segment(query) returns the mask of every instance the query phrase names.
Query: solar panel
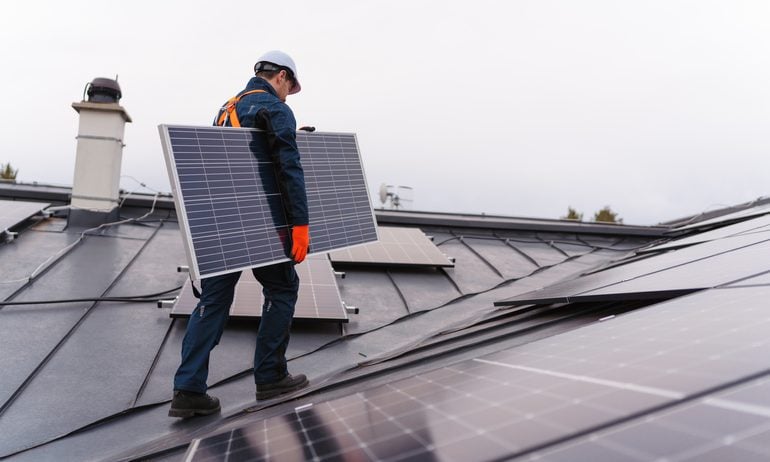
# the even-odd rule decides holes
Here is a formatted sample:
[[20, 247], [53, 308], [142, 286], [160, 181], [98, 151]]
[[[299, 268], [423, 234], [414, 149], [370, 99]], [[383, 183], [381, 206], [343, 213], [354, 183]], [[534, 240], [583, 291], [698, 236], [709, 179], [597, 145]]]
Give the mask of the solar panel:
[[770, 204], [766, 204], [764, 205], [758, 206], [721, 216], [677, 228], [673, 231], [678, 231], [701, 228], [713, 225], [718, 225], [731, 222], [732, 221], [741, 220], [750, 217], [770, 213]]
[[669, 269], [599, 289], [582, 293], [579, 297], [592, 298], [599, 296], [603, 298], [618, 294], [625, 298], [625, 294], [643, 294], [659, 292], [689, 292], [717, 286], [764, 273], [770, 269], [770, 241], [765, 241], [760, 243]]
[[331, 252], [330, 257], [333, 263], [368, 265], [397, 266], [411, 266], [453, 267], [454, 265], [428, 238], [420, 229], [414, 228], [392, 227], [379, 227], [379, 242]]
[[[687, 264], [712, 257], [767, 240], [768, 236], [763, 233], [751, 233], [753, 234], [738, 235], [687, 247], [624, 264], [583, 276], [579, 278], [551, 285], [544, 288], [495, 302], [495, 306], [512, 306], [530, 304], [566, 303], [580, 301], [612, 300], [619, 298], [607, 295], [611, 293], [622, 294], [621, 300], [633, 292], [613, 289], [623, 282], [658, 273], [665, 273], [661, 285], [657, 287], [650, 286], [650, 291], [662, 293], [666, 287], [671, 287], [673, 281], [665, 279], [672, 274], [665, 271], [679, 267], [686, 273], [695, 269]], [[686, 290], [667, 294], [664, 298], [704, 288], [702, 281], [695, 283], [694, 287], [677, 287]], [[739, 276], [740, 272], [732, 279], [722, 280], [721, 283], [729, 282], [746, 276]], [[598, 295], [593, 292], [607, 287], [608, 293]]]
[[770, 271], [762, 274], [752, 277], [740, 280], [733, 283], [726, 285], [729, 287], [747, 286], [760, 285], [770, 285]]
[[[288, 227], [281, 195], [269, 155], [259, 149], [263, 144], [254, 140], [264, 136], [263, 132], [252, 129], [221, 127], [197, 127], [161, 125], [159, 129], [192, 276], [197, 279], [288, 260]], [[377, 232], [355, 134], [298, 132], [297, 141], [304, 169], [310, 219], [311, 253], [318, 253], [376, 241]]]
[[[186, 460], [200, 461], [226, 456], [238, 461], [256, 453], [265, 459], [310, 460], [328, 459], [387, 460], [477, 460], [510, 459], [592, 431], [617, 425], [631, 418], [656, 412], [660, 407], [680, 403], [727, 386], [733, 386], [770, 371], [767, 355], [769, 344], [770, 312], [766, 306], [770, 287], [717, 289], [663, 303], [595, 324], [482, 357], [468, 360], [344, 397], [301, 407], [288, 414], [268, 418], [223, 434], [192, 441]], [[716, 425], [729, 414], [715, 413], [696, 426]], [[640, 435], [640, 441], [651, 435]]]
[[759, 232], [770, 231], [770, 215], [765, 215], [760, 217], [744, 221], [687, 237], [670, 241], [664, 244], [654, 246], [644, 249], [640, 249], [638, 253], [654, 252], [682, 247], [749, 232]]
[[0, 200], [0, 234], [8, 230], [44, 209], [50, 205], [49, 203], [18, 201]]
[[770, 379], [766, 377], [761, 379], [717, 393], [633, 420], [627, 423], [571, 440], [567, 443], [531, 454], [532, 459], [544, 462], [568, 461], [627, 460], [630, 456], [633, 460], [704, 461], [759, 461], [770, 460], [770, 384]]
[[[341, 299], [334, 271], [326, 255], [321, 254], [309, 257], [303, 263], [295, 266], [300, 280], [300, 286], [294, 316], [294, 320], [304, 320], [348, 322], [347, 312]], [[262, 287], [254, 277], [251, 271], [244, 271], [236, 287], [235, 296], [230, 312], [231, 318], [260, 318], [264, 299], [262, 293]], [[189, 280], [187, 281], [171, 313], [171, 317], [186, 318], [190, 316], [198, 301], [193, 295]]]

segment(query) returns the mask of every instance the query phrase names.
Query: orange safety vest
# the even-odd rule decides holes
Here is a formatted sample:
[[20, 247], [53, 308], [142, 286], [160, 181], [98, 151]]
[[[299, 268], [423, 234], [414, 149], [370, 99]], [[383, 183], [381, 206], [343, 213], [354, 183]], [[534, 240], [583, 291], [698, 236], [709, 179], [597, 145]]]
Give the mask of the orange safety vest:
[[239, 119], [237, 115], [236, 106], [242, 97], [250, 94], [259, 93], [265, 93], [265, 90], [258, 89], [245, 92], [228, 100], [226, 104], [222, 109], [217, 121], [217, 126], [224, 126], [225, 122], [229, 119], [232, 127], [240, 128], [241, 127]]

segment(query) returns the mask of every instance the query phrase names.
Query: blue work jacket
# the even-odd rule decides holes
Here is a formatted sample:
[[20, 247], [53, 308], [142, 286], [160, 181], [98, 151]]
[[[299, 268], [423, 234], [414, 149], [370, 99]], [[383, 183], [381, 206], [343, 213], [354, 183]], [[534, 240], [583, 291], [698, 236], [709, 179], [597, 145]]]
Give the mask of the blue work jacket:
[[[281, 190], [285, 200], [289, 223], [295, 225], [307, 225], [309, 221], [304, 175], [296, 140], [296, 123], [292, 110], [283, 102], [279, 99], [272, 85], [261, 77], [252, 77], [245, 88], [240, 94], [253, 90], [264, 90], [264, 93], [253, 93], [242, 97], [235, 107], [241, 127], [259, 128], [255, 119], [258, 111], [263, 108], [268, 110], [275, 137], [274, 151], [271, 156], [276, 167]], [[217, 125], [219, 113], [213, 124]], [[224, 123], [230, 127], [229, 120]]]

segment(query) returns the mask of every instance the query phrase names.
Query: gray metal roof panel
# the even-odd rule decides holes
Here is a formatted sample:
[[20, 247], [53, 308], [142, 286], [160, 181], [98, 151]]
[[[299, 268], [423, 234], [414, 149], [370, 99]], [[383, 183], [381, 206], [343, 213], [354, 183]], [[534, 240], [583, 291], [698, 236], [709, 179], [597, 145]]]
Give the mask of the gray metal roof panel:
[[25, 285], [30, 275], [42, 265], [56, 252], [70, 245], [77, 239], [77, 235], [62, 233], [47, 233], [28, 230], [19, 234], [17, 238], [9, 243], [0, 246], [0, 300], [4, 300]]
[[343, 327], [346, 334], [362, 333], [390, 323], [409, 314], [405, 303], [393, 281], [385, 271], [370, 269], [345, 269], [345, 279], [338, 280], [341, 296], [346, 305], [358, 308], [360, 313], [351, 315], [348, 323]]
[[390, 275], [404, 299], [410, 313], [431, 309], [444, 304], [462, 295], [452, 281], [443, 270], [435, 270], [431, 269], [419, 270], [400, 269], [396, 271], [389, 271]]
[[[61, 387], [38, 388], [38, 384], [44, 383], [50, 371], [55, 371], [58, 360], [68, 355], [63, 349], [79, 343], [70, 338], [75, 329], [79, 330], [78, 336], [98, 350], [100, 346], [89, 341], [91, 335], [81, 336], [80, 326], [93, 303], [80, 303], [72, 305], [7, 306], [0, 311], [0, 340], [3, 344], [2, 351], [15, 352], [25, 351], [23, 364], [15, 364], [20, 359], [16, 354], [3, 355], [0, 359], [0, 367], [14, 372], [14, 381], [4, 388], [0, 398], [6, 405], [0, 421], [0, 433], [16, 436], [0, 441], [0, 455], [18, 449], [34, 441], [63, 433], [72, 423], [65, 419], [56, 426], [48, 427], [46, 431], [41, 431], [40, 423], [36, 424], [30, 409], [43, 410], [38, 419], [49, 413], [66, 416], [74, 411], [80, 414], [77, 407], [71, 407], [66, 393], [58, 394]], [[37, 281], [17, 297], [14, 301], [47, 300], [67, 298], [101, 297], [130, 263], [145, 243], [141, 240], [104, 237], [88, 237], [51, 270], [41, 275]], [[80, 382], [69, 380], [68, 392], [83, 396]], [[93, 372], [87, 363], [81, 363], [83, 376], [90, 377]], [[52, 397], [58, 397], [48, 409], [32, 403], [45, 402]], [[108, 332], [118, 328], [107, 322]], [[117, 352], [101, 350], [114, 358]], [[12, 402], [10, 393], [17, 393]]]
[[437, 235], [435, 238], [442, 252], [455, 260], [455, 267], [443, 269], [458, 288], [462, 294], [476, 293], [493, 287], [504, 280], [499, 271], [483, 258], [471, 247], [465, 244], [462, 239], [447, 239], [446, 236]]
[[462, 241], [466, 244], [488, 262], [501, 274], [504, 279], [511, 279], [520, 278], [528, 275], [540, 267], [537, 264], [515, 249], [515, 243], [511, 243], [499, 238], [485, 238], [467, 237]]

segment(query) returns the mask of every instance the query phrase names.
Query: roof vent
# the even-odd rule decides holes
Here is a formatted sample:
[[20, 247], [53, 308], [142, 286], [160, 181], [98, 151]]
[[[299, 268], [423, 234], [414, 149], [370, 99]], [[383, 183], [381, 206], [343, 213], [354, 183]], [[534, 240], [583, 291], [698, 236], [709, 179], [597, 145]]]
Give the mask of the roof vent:
[[106, 78], [96, 78], [87, 84], [85, 91], [87, 94], [89, 102], [102, 103], [117, 103], [122, 96], [121, 90], [117, 80]]

